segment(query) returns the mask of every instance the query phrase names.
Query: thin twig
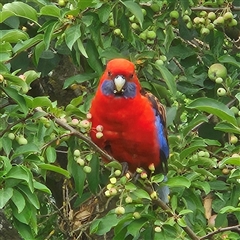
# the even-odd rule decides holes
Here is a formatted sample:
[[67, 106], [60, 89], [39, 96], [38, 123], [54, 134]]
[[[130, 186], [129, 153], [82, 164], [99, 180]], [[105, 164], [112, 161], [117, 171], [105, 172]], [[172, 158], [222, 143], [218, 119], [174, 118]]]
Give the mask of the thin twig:
[[[226, 9], [226, 7], [211, 7], [200, 6], [196, 7], [192, 7], [191, 10], [194, 11], [204, 11], [209, 12], [222, 11]], [[240, 11], [240, 7], [234, 6], [232, 6], [229, 8], [233, 11]]]
[[199, 239], [199, 240], [210, 239], [211, 236], [212, 238], [212, 236], [221, 232], [230, 231], [238, 231], [236, 232], [240, 233], [240, 224], [238, 225], [232, 226], [223, 228], [219, 228], [216, 230], [200, 238]]

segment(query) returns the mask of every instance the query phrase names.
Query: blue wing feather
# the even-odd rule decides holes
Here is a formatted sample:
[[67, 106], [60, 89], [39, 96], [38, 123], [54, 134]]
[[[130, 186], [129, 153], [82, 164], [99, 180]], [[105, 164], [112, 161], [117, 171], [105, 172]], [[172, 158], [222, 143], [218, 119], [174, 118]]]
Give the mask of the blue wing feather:
[[[167, 164], [167, 160], [169, 156], [169, 149], [167, 137], [166, 124], [166, 115], [164, 106], [160, 103], [156, 97], [152, 94], [143, 90], [142, 89], [142, 94], [148, 98], [151, 103], [152, 106], [155, 114], [155, 124], [157, 131], [159, 145], [160, 153], [160, 163], [159, 170], [164, 174], [164, 178], [163, 182], [167, 182], [167, 176], [166, 176], [168, 169]], [[169, 188], [164, 183], [160, 186], [156, 186], [156, 191], [157, 191], [160, 198], [163, 202], [168, 203], [169, 201], [168, 196], [170, 192]]]

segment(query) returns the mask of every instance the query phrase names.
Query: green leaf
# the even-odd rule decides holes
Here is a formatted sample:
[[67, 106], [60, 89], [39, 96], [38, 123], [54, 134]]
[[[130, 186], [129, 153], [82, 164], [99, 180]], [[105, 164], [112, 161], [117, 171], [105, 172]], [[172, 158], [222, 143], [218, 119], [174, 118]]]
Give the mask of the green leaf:
[[1, 164], [0, 173], [0, 179], [9, 172], [12, 167], [11, 162], [9, 158], [5, 156], [0, 156], [0, 166]]
[[142, 28], [143, 18], [142, 8], [139, 6], [140, 5], [132, 1], [121, 1], [122, 4], [125, 5], [126, 8], [135, 16], [139, 23]]
[[111, 11], [111, 5], [109, 4], [104, 4], [104, 5], [100, 7], [102, 8], [99, 8], [97, 12], [100, 20], [102, 23], [105, 23], [109, 18]]
[[160, 71], [160, 72], [168, 87], [171, 95], [174, 97], [176, 97], [177, 90], [176, 85], [175, 79], [172, 73], [164, 66], [160, 66], [156, 64], [153, 65]]
[[38, 96], [40, 97], [35, 97], [32, 102], [32, 106], [31, 106], [32, 108], [41, 107], [51, 107], [52, 105], [52, 103], [48, 96]]
[[36, 44], [37, 43], [43, 40], [43, 34], [37, 34], [37, 35], [31, 38], [24, 41], [18, 41], [16, 45], [14, 46], [13, 51], [15, 53], [19, 53], [28, 49], [31, 47], [35, 46]]
[[88, 58], [87, 61], [90, 66], [98, 75], [98, 76], [102, 76], [101, 75], [103, 71], [102, 64], [99, 58], [99, 54], [97, 49], [96, 46], [93, 41], [89, 39], [87, 42], [86, 47], [86, 51], [88, 56], [92, 56]]
[[227, 164], [231, 164], [233, 165], [240, 166], [240, 157], [228, 157], [224, 159], [219, 163], [220, 168], [221, 167]]
[[50, 20], [47, 26], [46, 26], [44, 35], [43, 39], [45, 44], [45, 49], [47, 50], [49, 48], [51, 40], [52, 40], [54, 30], [58, 23], [58, 21], [52, 20]]
[[93, 79], [98, 76], [97, 75], [96, 73], [85, 73], [81, 74], [75, 75], [71, 77], [66, 79], [64, 82], [63, 90], [64, 89], [65, 89], [72, 85], [72, 84], [77, 83], [82, 83]]
[[68, 28], [67, 29], [65, 32], [66, 36], [65, 34], [65, 40], [66, 44], [71, 51], [72, 49], [72, 47], [75, 42], [81, 37], [81, 33], [80, 26], [76, 24], [77, 25], [73, 25]]
[[25, 199], [22, 194], [21, 192], [20, 192], [16, 189], [13, 190], [13, 195], [11, 199], [12, 201], [15, 205], [17, 207], [18, 213], [21, 213], [23, 210], [26, 204]]
[[11, 30], [1, 30], [0, 41], [3, 42], [16, 43], [20, 40], [24, 40], [28, 39], [28, 35], [25, 32], [15, 29]]
[[34, 152], [36, 153], [40, 152], [40, 149], [36, 146], [37, 145], [33, 143], [29, 143], [25, 145], [23, 145], [17, 148], [13, 154], [12, 158], [16, 157], [20, 155], [26, 155]]
[[[31, 205], [32, 204], [36, 209], [38, 209], [40, 208], [40, 204], [37, 196], [36, 193], [30, 191], [29, 187], [21, 184], [22, 185], [18, 185], [18, 189], [23, 193], [24, 193], [27, 198], [27, 199]], [[28, 205], [27, 203], [26, 207]]]
[[240, 211], [240, 207], [236, 207], [238, 208], [231, 206], [228, 206], [224, 207], [218, 212], [222, 214], [227, 213], [232, 213], [238, 211]]
[[172, 187], [184, 187], [189, 188], [191, 186], [191, 182], [186, 178], [181, 176], [175, 176], [177, 177], [172, 177], [168, 179], [168, 180], [165, 184], [171, 188]]
[[24, 74], [25, 78], [26, 76], [25, 82], [29, 85], [35, 80], [40, 77], [41, 73], [39, 71], [38, 73], [33, 70], [28, 70], [30, 71], [26, 71]]
[[233, 133], [240, 134], [240, 128], [230, 123], [225, 122], [221, 122], [217, 124], [214, 128], [216, 130], [222, 131], [228, 133]]
[[223, 63], [227, 63], [237, 67], [240, 68], [240, 62], [238, 62], [235, 60], [237, 59], [232, 56], [228, 55], [223, 55], [218, 58], [219, 62]]
[[82, 42], [80, 38], [78, 38], [77, 41], [77, 46], [82, 55], [86, 58], [88, 58], [88, 55], [85, 49], [85, 47], [84, 47]]
[[47, 170], [55, 172], [65, 176], [66, 178], [70, 178], [70, 175], [68, 171], [60, 167], [54, 165], [42, 163], [37, 165], [39, 166], [38, 167], [44, 170]]
[[177, 197], [176, 195], [173, 195], [170, 199], [172, 211], [175, 212], [177, 208], [178, 204]]
[[3, 209], [9, 200], [12, 198], [13, 194], [13, 189], [11, 188], [3, 188], [1, 189], [0, 190], [0, 209]]
[[17, 1], [17, 2], [8, 3], [4, 5], [2, 11], [6, 11], [14, 13], [14, 15], [28, 19], [36, 23], [37, 23], [38, 18], [37, 13], [37, 11], [32, 7], [28, 4], [21, 2]]
[[205, 192], [206, 196], [211, 190], [210, 186], [208, 182], [205, 182], [197, 181], [196, 180], [192, 182], [192, 187], [195, 187], [203, 190]]
[[199, 111], [204, 111], [206, 112], [217, 116], [223, 120], [225, 120], [228, 122], [234, 124], [232, 125], [237, 125], [237, 122], [232, 111], [224, 104], [214, 99], [203, 97], [204, 98], [199, 98], [190, 103], [187, 107], [187, 108], [201, 110]]
[[27, 106], [26, 105], [25, 99], [20, 95], [19, 94], [17, 90], [9, 87], [4, 87], [4, 90], [11, 99], [12, 97], [13, 101], [14, 101], [19, 105], [19, 109], [21, 109], [25, 115], [26, 113], [27, 115], [28, 110], [29, 110]]
[[182, 218], [178, 218], [177, 221], [177, 222], [179, 225], [180, 226], [184, 228], [185, 227], [187, 227], [186, 221]]
[[15, 15], [13, 12], [5, 10], [6, 11], [1, 11], [0, 14], [0, 23], [4, 22], [5, 20], [12, 16], [16, 16]]
[[91, 168], [92, 169], [90, 173], [87, 174], [87, 176], [88, 186], [90, 190], [93, 194], [97, 194], [97, 193], [99, 189], [100, 179], [99, 180], [100, 165], [98, 156], [95, 153], [92, 157], [92, 158], [89, 163], [89, 165]]
[[9, 156], [10, 153], [12, 149], [12, 142], [13, 144], [12, 140], [11, 140], [7, 137], [3, 137], [2, 140], [2, 146], [4, 151], [7, 156]]
[[166, 31], [166, 37], [165, 37], [163, 45], [164, 45], [167, 52], [168, 52], [172, 42], [175, 38], [175, 34], [174, 34], [172, 25], [170, 23], [168, 26], [167, 24]]
[[36, 181], [33, 181], [34, 190], [35, 189], [36, 189], [40, 191], [44, 192], [48, 194], [51, 194], [51, 191], [48, 187], [41, 183]]
[[189, 209], [185, 209], [181, 210], [178, 214], [179, 215], [185, 215], [189, 213], [193, 213], [193, 211]]
[[57, 157], [56, 153], [56, 149], [53, 147], [49, 146], [46, 150], [46, 156], [48, 163], [53, 163], [55, 162]]
[[147, 199], [151, 200], [151, 198], [147, 192], [142, 189], [137, 189], [132, 193], [140, 199], [144, 198]]
[[20, 165], [16, 165], [15, 167], [14, 165], [5, 177], [7, 179], [12, 179], [10, 178], [16, 179], [20, 179], [24, 181], [28, 184], [29, 189], [33, 192], [34, 191], [33, 186], [33, 178], [32, 174], [30, 170], [24, 166]]
[[61, 17], [61, 13], [60, 8], [59, 8], [55, 5], [45, 5], [47, 6], [43, 6], [40, 10], [40, 14], [43, 15], [55, 17], [59, 18]]

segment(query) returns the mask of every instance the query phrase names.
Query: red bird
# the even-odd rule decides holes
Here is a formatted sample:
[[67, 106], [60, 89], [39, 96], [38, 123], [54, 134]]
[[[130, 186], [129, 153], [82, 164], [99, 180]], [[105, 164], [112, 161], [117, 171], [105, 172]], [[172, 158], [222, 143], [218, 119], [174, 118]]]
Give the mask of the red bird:
[[[155, 167], [165, 174], [167, 173], [167, 160], [169, 153], [166, 130], [166, 120], [165, 109], [161, 103], [150, 93], [144, 91], [141, 86], [136, 74], [134, 64], [126, 59], [114, 59], [108, 62], [106, 69], [101, 78], [99, 84], [97, 91], [90, 108], [92, 127], [90, 133], [92, 140], [101, 148], [120, 162], [127, 162], [130, 171], [134, 172], [138, 166], [148, 170], [149, 165], [153, 163]], [[97, 139], [96, 132], [96, 128], [100, 124], [103, 128], [103, 136]], [[160, 193], [163, 201], [168, 202], [167, 197], [169, 191], [167, 187], [165, 193]]]

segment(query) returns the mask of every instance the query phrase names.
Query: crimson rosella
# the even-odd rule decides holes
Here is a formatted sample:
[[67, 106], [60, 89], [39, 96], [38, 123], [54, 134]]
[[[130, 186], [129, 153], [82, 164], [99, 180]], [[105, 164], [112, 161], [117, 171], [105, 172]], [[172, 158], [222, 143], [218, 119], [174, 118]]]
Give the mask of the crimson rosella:
[[[100, 148], [104, 150], [110, 155], [120, 162], [126, 162], [130, 171], [134, 172], [139, 167], [148, 170], [149, 165], [152, 164], [163, 173], [167, 174], [167, 159], [169, 155], [169, 150], [167, 138], [165, 107], [158, 101], [156, 97], [142, 88], [135, 71], [135, 67], [133, 63], [125, 59], [114, 59], [108, 62], [106, 69], [100, 80], [95, 97], [94, 97], [90, 108], [92, 127], [90, 133], [91, 138]], [[164, 202], [168, 202], [169, 189], [165, 185], [158, 190], [160, 197]], [[103, 135], [100, 139], [96, 135], [96, 128], [99, 124], [103, 127]]]

